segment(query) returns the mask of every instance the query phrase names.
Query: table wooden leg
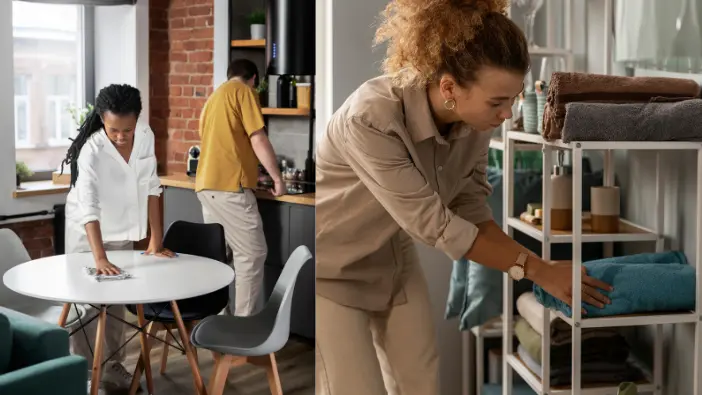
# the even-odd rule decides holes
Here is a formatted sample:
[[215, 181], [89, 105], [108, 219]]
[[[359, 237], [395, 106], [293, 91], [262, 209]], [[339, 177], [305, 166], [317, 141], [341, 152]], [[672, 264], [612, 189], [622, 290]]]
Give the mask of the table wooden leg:
[[154, 391], [153, 384], [152, 372], [150, 360], [150, 347], [148, 337], [145, 326], [147, 321], [145, 320], [143, 305], [140, 304], [136, 306], [137, 310], [138, 320], [139, 326], [143, 328], [140, 332], [141, 341], [141, 345], [143, 364], [145, 370], [147, 385], [147, 389], [149, 394], [153, 394]]
[[100, 309], [98, 320], [94, 354], [92, 371], [90, 395], [98, 395], [100, 385], [102, 369], [102, 361], [104, 352], [105, 332], [107, 313], [107, 306], [102, 305]]
[[176, 301], [171, 301], [171, 305], [175, 320], [177, 324], [179, 333], [183, 341], [183, 345], [185, 349], [186, 355], [192, 371], [195, 386], [196, 390], [199, 395], [207, 395], [207, 391], [204, 382], [200, 373], [199, 368], [190, 343], [187, 331], [178, 307]]
[[[131, 383], [129, 391], [129, 395], [135, 395], [139, 389], [139, 385], [142, 373], [144, 370], [144, 361], [140, 353], [140, 355], [137, 364], [133, 373], [132, 383]], [[147, 330], [149, 336], [156, 336], [160, 327], [159, 324], [151, 322]], [[151, 343], [149, 343], [149, 352], [150, 354]]]
[[70, 311], [71, 305], [71, 303], [64, 303], [62, 309], [58, 322], [59, 327], [65, 327], [68, 315]]

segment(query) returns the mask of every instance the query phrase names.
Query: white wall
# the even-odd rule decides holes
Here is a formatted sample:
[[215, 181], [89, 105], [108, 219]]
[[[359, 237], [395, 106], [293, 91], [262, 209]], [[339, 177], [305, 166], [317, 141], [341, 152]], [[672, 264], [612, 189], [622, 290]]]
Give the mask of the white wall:
[[[97, 7], [95, 17], [96, 69], [95, 74], [97, 90], [111, 83], [128, 83], [141, 90], [145, 117], [149, 112], [149, 72], [148, 53], [149, 39], [148, 0], [140, 0], [136, 6]], [[14, 95], [12, 89], [2, 89], [0, 93], [0, 215], [6, 215], [26, 213], [52, 209], [53, 205], [65, 202], [65, 194], [13, 199], [12, 192], [15, 188], [15, 169], [14, 122], [13, 105]], [[12, 87], [14, 83], [13, 74], [13, 57], [8, 55], [13, 53], [12, 28], [12, 1], [0, 1], [0, 53], [7, 55], [0, 57], [0, 86]], [[35, 220], [36, 216], [26, 220]]]

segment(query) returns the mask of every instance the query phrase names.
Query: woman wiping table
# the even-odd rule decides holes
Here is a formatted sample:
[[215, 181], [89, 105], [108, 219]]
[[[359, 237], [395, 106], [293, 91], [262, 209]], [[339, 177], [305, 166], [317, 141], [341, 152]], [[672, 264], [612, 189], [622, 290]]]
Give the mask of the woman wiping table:
[[[110, 85], [101, 90], [96, 98], [94, 108], [86, 117], [70, 147], [62, 165], [71, 165], [71, 185], [66, 204], [66, 254], [92, 252], [98, 274], [118, 274], [122, 271], [108, 260], [106, 251], [133, 249], [133, 243], [145, 239], [150, 224], [150, 241], [146, 253], [166, 257], [174, 257], [174, 253], [164, 248], [162, 244], [163, 232], [160, 215], [159, 200], [161, 189], [155, 154], [155, 137], [150, 127], [138, 121], [142, 110], [142, 104], [139, 90], [128, 85]], [[110, 317], [105, 328], [106, 347], [105, 355], [109, 356], [114, 354], [102, 378], [105, 387], [128, 388], [132, 378], [122, 364], [124, 360], [124, 349], [117, 351], [123, 342], [124, 324]], [[93, 322], [85, 327], [87, 336], [77, 334], [71, 337], [71, 347], [74, 353], [92, 360], [91, 351], [94, 347], [96, 324]], [[108, 310], [111, 315], [120, 318], [124, 316], [124, 306], [112, 306]]]

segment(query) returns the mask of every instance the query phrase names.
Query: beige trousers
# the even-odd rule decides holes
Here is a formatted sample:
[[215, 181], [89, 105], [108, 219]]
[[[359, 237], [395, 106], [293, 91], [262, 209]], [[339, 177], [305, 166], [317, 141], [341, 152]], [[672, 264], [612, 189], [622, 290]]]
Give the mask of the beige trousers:
[[389, 307], [386, 311], [372, 312], [344, 306], [320, 296], [316, 296], [316, 395], [323, 395], [438, 395], [438, 359], [435, 328], [433, 323], [427, 284], [417, 259], [407, 266], [407, 280], [404, 287], [408, 303]]
[[[98, 319], [97, 318], [70, 337], [70, 345], [71, 353], [82, 356], [92, 362], [93, 357], [91, 349], [94, 353]], [[109, 357], [118, 350], [124, 342], [125, 324], [108, 315], [106, 320], [105, 333], [105, 349], [104, 353], [105, 357]], [[104, 244], [105, 251], [128, 250], [133, 250], [133, 242], [109, 242]], [[107, 308], [108, 313], [121, 319], [125, 318], [125, 307], [121, 305], [114, 305]], [[74, 246], [70, 252], [67, 249], [66, 253], [85, 252], [89, 252], [90, 248], [86, 241], [82, 241], [75, 246], [88, 246], [85, 248]], [[85, 305], [86, 313], [86, 317], [80, 318], [84, 323], [95, 315], [100, 312], [89, 305]], [[123, 348], [112, 357], [112, 360], [120, 363], [124, 362], [127, 348]], [[72, 331], [74, 328], [66, 328]]]
[[249, 316], [255, 314], [262, 308], [264, 299], [263, 286], [264, 265], [267, 255], [267, 246], [256, 198], [252, 190], [244, 189], [241, 193], [205, 190], [197, 193], [198, 197], [202, 205], [204, 221], [208, 223], [219, 223], [224, 227], [226, 241], [232, 252], [235, 275], [234, 290], [230, 294], [230, 302], [234, 295], [234, 309], [230, 306], [230, 313], [239, 316]]

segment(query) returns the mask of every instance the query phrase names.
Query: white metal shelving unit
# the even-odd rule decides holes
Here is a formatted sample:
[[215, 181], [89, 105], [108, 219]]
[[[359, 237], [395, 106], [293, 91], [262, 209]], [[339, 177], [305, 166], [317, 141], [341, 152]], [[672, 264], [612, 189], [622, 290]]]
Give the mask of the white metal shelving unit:
[[[496, 326], [493, 319], [482, 325], [474, 327], [464, 333], [462, 339], [462, 358], [464, 366], [470, 366], [471, 356], [470, 344], [471, 336], [475, 336], [475, 354], [474, 369], [466, 369], [463, 379], [463, 395], [482, 395], [484, 370], [482, 355], [484, 354], [484, 339], [489, 338], [498, 338], [502, 336], [502, 325]], [[555, 15], [552, 1], [547, 0], [545, 4], [546, 18], [548, 22], [546, 35], [547, 39], [546, 47], [538, 46], [530, 48], [529, 52], [533, 55], [544, 57], [550, 56], [565, 58], [566, 71], [573, 71], [575, 67], [572, 33], [570, 29], [574, 26], [575, 18], [573, 12], [573, 0], [558, 0], [563, 2], [564, 38], [564, 47], [560, 48], [556, 46], [553, 21], [561, 18]], [[489, 148], [504, 151], [507, 132], [512, 128], [511, 121], [506, 121], [501, 128], [499, 136], [494, 136], [490, 141]], [[542, 146], [529, 142], [515, 142], [515, 148], [522, 151], [541, 150]], [[471, 384], [469, 376], [475, 373], [475, 388]], [[511, 6], [508, 6], [507, 11], [511, 17]]]
[[[663, 251], [664, 191], [664, 181], [661, 176], [660, 150], [697, 150], [697, 203], [696, 226], [698, 238], [702, 236], [702, 142], [574, 142], [566, 144], [559, 141], [547, 142], [538, 135], [509, 131], [505, 146], [504, 182], [507, 187], [505, 198], [505, 230], [509, 235], [516, 229], [542, 242], [542, 259], [550, 260], [550, 246], [554, 243], [573, 243], [573, 306], [581, 305], [581, 285], [582, 243], [595, 242], [654, 242], [656, 251]], [[505, 273], [503, 291], [503, 395], [512, 395], [511, 385], [504, 385], [512, 382], [512, 372], [516, 372], [539, 394], [581, 394], [614, 395], [617, 387], [581, 387], [581, 332], [582, 328], [655, 325], [653, 376], [645, 383], [639, 384], [639, 391], [662, 395], [663, 371], [663, 324], [696, 323], [694, 370], [695, 374], [694, 395], [700, 395], [700, 369], [702, 365], [702, 351], [699, 347], [702, 340], [702, 310], [673, 314], [645, 314], [582, 319], [580, 309], [573, 309], [572, 319], [544, 307], [544, 328], [549, 328], [551, 314], [555, 314], [571, 325], [573, 338], [572, 387], [564, 388], [550, 386], [550, 332], [545, 330], [542, 340], [541, 379], [527, 367], [514, 352], [512, 340], [513, 336], [513, 281]], [[656, 228], [651, 229], [622, 220], [619, 234], [600, 234], [584, 233], [582, 227], [582, 157], [585, 150], [609, 151], [614, 150], [645, 150], [654, 151], [657, 159], [656, 182]], [[543, 149], [543, 226], [534, 226], [517, 219], [513, 210], [514, 191], [513, 187], [514, 155], [518, 144], [535, 144]], [[573, 158], [573, 232], [550, 232], [550, 174], [553, 150], [570, 150]], [[697, 293], [696, 306], [702, 306], [702, 271], [699, 263], [702, 258], [702, 242], [696, 246]], [[613, 186], [614, 174], [613, 162], [609, 161], [605, 170], [605, 185]]]

